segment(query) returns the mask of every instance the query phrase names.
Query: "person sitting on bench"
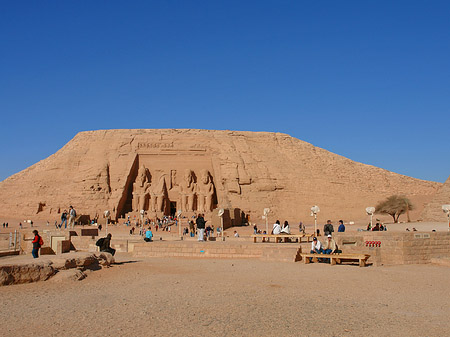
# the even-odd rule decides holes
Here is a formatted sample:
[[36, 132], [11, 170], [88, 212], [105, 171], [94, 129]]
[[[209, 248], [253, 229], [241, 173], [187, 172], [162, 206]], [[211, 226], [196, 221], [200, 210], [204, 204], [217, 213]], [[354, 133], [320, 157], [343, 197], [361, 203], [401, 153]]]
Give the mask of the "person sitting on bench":
[[335, 241], [330, 234], [327, 236], [327, 240], [325, 244], [324, 243], [323, 254], [330, 254], [334, 253], [337, 249], [337, 245]]
[[281, 231], [281, 234], [291, 234], [290, 231], [290, 229], [288, 221], [285, 221], [283, 227]]
[[153, 241], [152, 240], [153, 235], [151, 229], [151, 227], [149, 227], [145, 233], [145, 236], [144, 241], [149, 242]]
[[276, 220], [276, 222], [273, 226], [272, 234], [277, 235], [281, 233], [281, 229], [280, 222], [279, 220]]
[[[321, 242], [315, 237], [314, 236], [313, 240], [310, 253], [313, 254], [322, 254], [323, 252], [323, 250]], [[310, 258], [310, 262], [312, 262], [312, 258]], [[319, 263], [321, 260], [322, 259], [319, 259]]]

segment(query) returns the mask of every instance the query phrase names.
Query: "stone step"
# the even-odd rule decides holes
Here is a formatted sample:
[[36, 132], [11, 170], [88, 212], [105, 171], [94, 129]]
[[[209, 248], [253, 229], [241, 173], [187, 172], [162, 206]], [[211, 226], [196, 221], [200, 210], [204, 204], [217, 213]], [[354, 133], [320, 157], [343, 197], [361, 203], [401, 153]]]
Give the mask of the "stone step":
[[250, 244], [237, 244], [231, 245], [208, 243], [191, 243], [179, 242], [175, 243], [159, 242], [152, 242], [150, 243], [141, 243], [135, 244], [134, 248], [133, 255], [137, 257], [182, 257], [205, 258], [257, 258], [272, 261], [279, 261], [294, 262], [299, 260], [300, 247], [275, 247], [264, 245], [264, 247]]

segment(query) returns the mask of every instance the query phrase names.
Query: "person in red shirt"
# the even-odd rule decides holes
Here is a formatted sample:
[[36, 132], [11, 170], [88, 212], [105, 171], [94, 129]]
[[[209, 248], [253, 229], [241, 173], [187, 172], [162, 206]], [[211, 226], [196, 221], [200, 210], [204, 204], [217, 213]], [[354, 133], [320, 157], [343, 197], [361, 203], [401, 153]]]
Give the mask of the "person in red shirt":
[[33, 233], [35, 236], [32, 242], [33, 246], [32, 253], [33, 258], [38, 258], [39, 256], [38, 251], [39, 253], [39, 248], [41, 248], [42, 243], [42, 239], [39, 235], [37, 230], [34, 230]]

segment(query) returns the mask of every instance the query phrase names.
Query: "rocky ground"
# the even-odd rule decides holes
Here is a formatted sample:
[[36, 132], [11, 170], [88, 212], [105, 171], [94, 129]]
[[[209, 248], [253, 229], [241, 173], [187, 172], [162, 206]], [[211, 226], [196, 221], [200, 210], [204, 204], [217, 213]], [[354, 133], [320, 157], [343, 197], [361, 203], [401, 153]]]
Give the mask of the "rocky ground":
[[210, 260], [153, 258], [136, 259], [127, 254], [119, 254], [116, 258], [117, 264], [94, 272], [80, 282], [70, 279], [60, 282], [49, 281], [0, 287], [0, 326], [3, 336], [41, 335], [46, 336], [291, 336], [443, 336], [448, 334], [450, 312], [448, 286], [450, 268], [432, 265], [383, 267], [332, 266], [325, 264], [279, 263], [254, 260]]

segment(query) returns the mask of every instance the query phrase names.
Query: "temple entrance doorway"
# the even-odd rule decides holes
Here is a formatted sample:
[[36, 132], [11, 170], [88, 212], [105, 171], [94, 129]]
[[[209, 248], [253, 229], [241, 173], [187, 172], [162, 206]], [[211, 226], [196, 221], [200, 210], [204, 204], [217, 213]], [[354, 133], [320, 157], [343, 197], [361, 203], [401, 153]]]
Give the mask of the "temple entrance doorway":
[[175, 217], [176, 215], [177, 207], [177, 203], [172, 201], [170, 201], [170, 216]]

